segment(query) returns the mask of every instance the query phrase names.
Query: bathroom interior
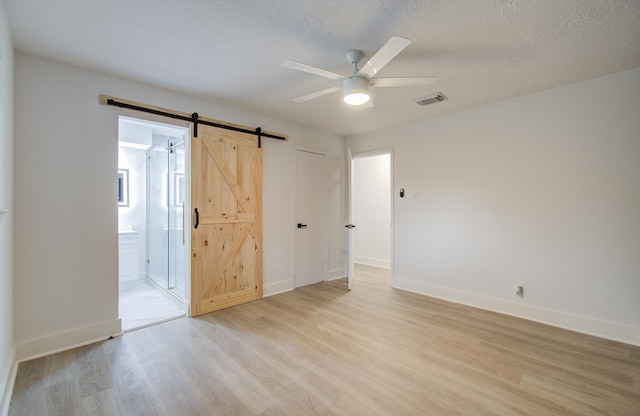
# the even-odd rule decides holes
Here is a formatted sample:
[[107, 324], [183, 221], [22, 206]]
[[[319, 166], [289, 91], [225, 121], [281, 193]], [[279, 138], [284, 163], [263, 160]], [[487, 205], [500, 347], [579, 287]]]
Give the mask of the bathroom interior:
[[189, 306], [185, 300], [188, 269], [187, 259], [188, 239], [185, 215], [188, 211], [188, 191], [185, 165], [187, 140], [190, 136], [188, 127], [175, 126], [121, 116], [119, 120], [118, 195], [120, 318], [125, 332], [184, 316]]

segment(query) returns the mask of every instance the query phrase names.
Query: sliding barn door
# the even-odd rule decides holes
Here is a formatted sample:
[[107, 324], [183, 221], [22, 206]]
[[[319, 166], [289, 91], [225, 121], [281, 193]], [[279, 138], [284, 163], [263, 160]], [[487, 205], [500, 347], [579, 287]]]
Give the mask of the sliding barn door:
[[195, 316], [262, 298], [262, 235], [261, 212], [262, 190], [262, 153], [255, 136], [198, 124], [198, 137], [192, 137], [191, 173], [191, 192], [193, 216], [191, 274], [191, 315]]

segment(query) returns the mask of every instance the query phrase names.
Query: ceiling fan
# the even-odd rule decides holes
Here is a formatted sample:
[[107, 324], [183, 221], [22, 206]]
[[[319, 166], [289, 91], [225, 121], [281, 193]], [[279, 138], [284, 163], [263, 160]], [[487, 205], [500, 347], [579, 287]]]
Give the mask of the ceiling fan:
[[371, 59], [359, 69], [358, 65], [364, 54], [361, 50], [352, 50], [346, 53], [346, 58], [353, 66], [353, 73], [348, 77], [326, 70], [305, 64], [289, 60], [283, 62], [282, 66], [335, 80], [341, 81], [343, 87], [333, 87], [296, 98], [292, 101], [299, 102], [304, 102], [342, 89], [344, 102], [351, 105], [361, 105], [369, 102], [369, 87], [392, 87], [426, 85], [434, 84], [438, 81], [437, 77], [376, 78], [375, 77], [380, 70], [412, 42], [407, 39], [394, 36], [379, 50], [375, 53]]

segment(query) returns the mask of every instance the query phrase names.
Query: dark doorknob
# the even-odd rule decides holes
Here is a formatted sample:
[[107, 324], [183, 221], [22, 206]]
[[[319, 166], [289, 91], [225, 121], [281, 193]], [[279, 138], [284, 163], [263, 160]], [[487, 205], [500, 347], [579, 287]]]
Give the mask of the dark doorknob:
[[307, 228], [307, 224], [298, 223], [297, 226], [297, 228], [301, 229], [303, 228]]
[[346, 226], [345, 224], [345, 228], [347, 228], [351, 229], [356, 227], [355, 225], [351, 224], [347, 224]]

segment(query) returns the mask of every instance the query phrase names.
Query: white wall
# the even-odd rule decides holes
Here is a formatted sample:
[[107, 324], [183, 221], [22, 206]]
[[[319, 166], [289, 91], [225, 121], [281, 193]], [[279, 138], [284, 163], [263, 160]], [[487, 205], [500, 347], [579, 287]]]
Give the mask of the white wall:
[[353, 156], [353, 189], [352, 193], [353, 203], [352, 212], [353, 222], [357, 226], [352, 232], [354, 240], [354, 262], [381, 267], [390, 268], [390, 260], [391, 216], [390, 207], [390, 154], [363, 157]]
[[0, 0], [0, 210], [9, 210], [0, 223], [0, 414], [5, 414], [8, 408], [15, 371], [14, 359], [15, 345], [13, 331], [13, 226], [14, 209], [13, 204], [13, 67], [14, 60], [13, 50], [4, 3]]
[[[347, 145], [355, 153], [394, 146], [394, 285], [400, 288], [499, 311], [635, 344], [640, 344], [640, 144], [640, 68], [604, 77], [347, 139]], [[525, 296], [521, 300], [513, 294], [515, 284], [524, 284]], [[401, 200], [397, 194], [402, 186], [410, 196]]]
[[[265, 294], [293, 288], [293, 232], [296, 224], [293, 215], [293, 178], [295, 171], [295, 145], [303, 145], [328, 151], [330, 168], [333, 173], [329, 198], [330, 237], [329, 266], [331, 273], [344, 275], [343, 225], [345, 220], [344, 181], [345, 156], [344, 139], [226, 105], [168, 91], [21, 53], [15, 53], [15, 113], [16, 147], [15, 151], [16, 225], [22, 231], [16, 235], [15, 260], [15, 332], [19, 357], [32, 356], [104, 336], [119, 330], [117, 299], [118, 291], [116, 180], [118, 146], [117, 135], [118, 115], [126, 113], [117, 108], [99, 105], [98, 94], [105, 94], [214, 118], [289, 134], [290, 141], [286, 143], [267, 139], [263, 141], [263, 219], [264, 272]], [[127, 112], [129, 116], [142, 118], [142, 114]]]

